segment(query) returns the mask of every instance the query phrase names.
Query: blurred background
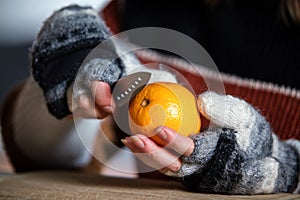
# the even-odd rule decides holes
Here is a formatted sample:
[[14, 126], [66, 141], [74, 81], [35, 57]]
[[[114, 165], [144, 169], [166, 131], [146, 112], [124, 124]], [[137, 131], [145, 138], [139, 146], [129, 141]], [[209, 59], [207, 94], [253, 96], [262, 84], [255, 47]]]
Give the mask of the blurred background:
[[[1, 0], [0, 3], [0, 78], [0, 105], [8, 91], [15, 85], [29, 76], [30, 72], [29, 59], [29, 50], [36, 35], [44, 20], [53, 13], [53, 11], [57, 10], [64, 6], [71, 4], [89, 5], [100, 11], [104, 7], [106, 6], [109, 0], [48, 0], [44, 1], [36, 0], [28, 0], [24, 1], [16, 0]], [[12, 170], [6, 157], [0, 137], [0, 173], [9, 172]]]
[[75, 3], [82, 5], [90, 5], [97, 9], [101, 10], [109, 1], [109, 0], [50, 0], [45, 1], [33, 0], [19, 1], [21, 0], [0, 0], [0, 58], [1, 62], [0, 67], [0, 78], [1, 82], [0, 87], [0, 101], [1, 103], [5, 95], [12, 86], [29, 75], [30, 71], [29, 62], [29, 49], [36, 35], [44, 20], [53, 13], [54, 10], [58, 10], [63, 6]]

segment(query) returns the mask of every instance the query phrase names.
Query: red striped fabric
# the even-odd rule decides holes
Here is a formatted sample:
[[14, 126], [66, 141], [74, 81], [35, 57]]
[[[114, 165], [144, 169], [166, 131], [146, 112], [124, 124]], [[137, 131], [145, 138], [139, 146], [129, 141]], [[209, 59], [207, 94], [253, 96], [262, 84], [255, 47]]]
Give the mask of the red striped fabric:
[[[164, 55], [148, 50], [143, 50], [136, 53], [143, 63], [161, 63], [173, 68], [183, 75], [190, 83], [197, 94], [206, 91], [208, 88], [206, 82], [218, 84], [218, 76], [221, 75], [224, 85], [226, 94], [228, 94], [242, 98], [259, 110], [266, 118], [270, 123], [273, 130], [281, 139], [286, 139], [293, 138], [300, 139], [300, 91], [271, 83], [264, 82], [257, 80], [247, 79], [222, 73], [221, 74], [200, 66], [194, 67], [195, 65], [190, 64], [178, 58]], [[203, 128], [207, 127], [208, 121], [203, 118]]]

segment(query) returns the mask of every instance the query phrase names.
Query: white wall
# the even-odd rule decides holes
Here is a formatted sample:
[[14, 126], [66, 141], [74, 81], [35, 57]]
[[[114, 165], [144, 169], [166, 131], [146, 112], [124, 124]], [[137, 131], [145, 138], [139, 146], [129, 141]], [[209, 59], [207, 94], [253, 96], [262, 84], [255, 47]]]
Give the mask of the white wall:
[[110, 0], [0, 0], [0, 44], [13, 45], [27, 42], [33, 40], [40, 27], [45, 19], [52, 14], [54, 10], [57, 10], [64, 6], [75, 3], [81, 5], [89, 5], [100, 11]]

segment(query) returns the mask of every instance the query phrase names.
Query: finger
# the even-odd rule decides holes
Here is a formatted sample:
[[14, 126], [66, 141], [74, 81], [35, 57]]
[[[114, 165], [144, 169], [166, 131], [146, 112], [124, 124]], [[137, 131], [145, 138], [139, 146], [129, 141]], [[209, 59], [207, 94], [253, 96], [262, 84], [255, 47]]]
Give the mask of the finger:
[[84, 95], [80, 95], [76, 100], [77, 103], [76, 104], [77, 107], [76, 108], [73, 112], [76, 116], [78, 116], [86, 118], [96, 118], [96, 112], [95, 114], [93, 103], [92, 105], [91, 101], [87, 95], [83, 94]]
[[77, 100], [77, 108], [72, 112], [77, 116], [78, 116], [86, 118], [98, 118], [100, 119], [105, 117], [110, 114], [100, 109], [96, 109], [94, 102], [86, 95], [81, 95]]
[[96, 108], [107, 113], [111, 114], [113, 111], [113, 104], [111, 90], [109, 84], [106, 83], [101, 81], [93, 81], [91, 85], [92, 96], [94, 97]]
[[187, 156], [191, 155], [194, 150], [194, 143], [192, 139], [181, 135], [177, 133], [172, 129], [165, 127], [158, 127], [156, 130], [157, 134], [155, 135], [160, 138], [160, 140], [164, 143], [165, 147], [173, 150], [179, 154], [182, 155]]
[[181, 166], [181, 162], [178, 157], [171, 153], [165, 149], [160, 147], [150, 139], [142, 135], [136, 135], [134, 136], [128, 137], [122, 140], [122, 141], [126, 147], [127, 146], [131, 151], [135, 153], [135, 156], [147, 165], [152, 167], [158, 170], [163, 169], [167, 171], [171, 171], [175, 172], [179, 170]]

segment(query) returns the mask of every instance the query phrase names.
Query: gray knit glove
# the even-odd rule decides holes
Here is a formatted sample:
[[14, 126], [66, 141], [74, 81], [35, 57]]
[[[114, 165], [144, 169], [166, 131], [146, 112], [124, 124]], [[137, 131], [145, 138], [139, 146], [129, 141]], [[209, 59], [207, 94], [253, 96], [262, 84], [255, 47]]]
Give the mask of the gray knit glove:
[[207, 92], [199, 95], [198, 102], [200, 112], [214, 123], [215, 126], [204, 132], [192, 137], [195, 144], [194, 152], [189, 157], [182, 157], [182, 168], [176, 173], [167, 172], [167, 175], [176, 177], [189, 189], [193, 191], [213, 193], [242, 194], [274, 193], [277, 192], [290, 192], [299, 193], [299, 170], [300, 142], [296, 140], [280, 141], [272, 131], [269, 124], [263, 116], [249, 104], [242, 100], [228, 95], [221, 95], [211, 92]]
[[[80, 67], [88, 54], [100, 43], [108, 39], [112, 35], [101, 17], [100, 19], [98, 12], [90, 7], [82, 7], [77, 5], [73, 5], [62, 8], [55, 12], [46, 20], [33, 44], [31, 51], [31, 64], [33, 76], [43, 90], [49, 112], [58, 118], [62, 118], [71, 113], [70, 112], [67, 101], [67, 89], [74, 81]], [[94, 56], [87, 61], [83, 67], [86, 73], [83, 78], [87, 80], [83, 83], [82, 87], [89, 87], [90, 80], [100, 80], [112, 84], [122, 76], [124, 65], [120, 59], [115, 59], [118, 58], [115, 46], [112, 42], [107, 42]]]

